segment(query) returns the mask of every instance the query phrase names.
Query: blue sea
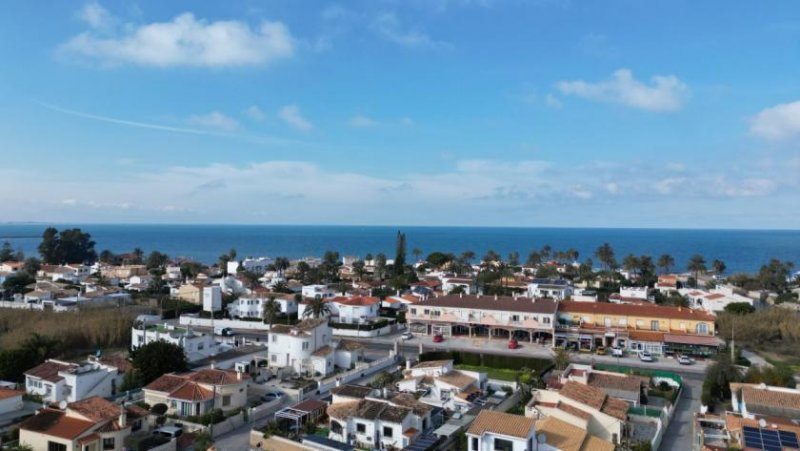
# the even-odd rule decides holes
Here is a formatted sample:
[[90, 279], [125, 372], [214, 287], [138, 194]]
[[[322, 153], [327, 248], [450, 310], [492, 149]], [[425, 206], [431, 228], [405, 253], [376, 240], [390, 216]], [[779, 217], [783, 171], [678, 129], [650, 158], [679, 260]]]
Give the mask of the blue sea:
[[[705, 256], [709, 266], [712, 259], [721, 259], [726, 263], [729, 273], [741, 271], [754, 272], [771, 258], [793, 261], [796, 269], [800, 269], [800, 230], [722, 230], [571, 228], [430, 227], [238, 225], [126, 225], [58, 224], [57, 228], [78, 227], [91, 234], [98, 250], [109, 249], [115, 252], [127, 252], [138, 246], [146, 251], [158, 250], [175, 257], [187, 257], [207, 263], [215, 262], [219, 255], [234, 247], [239, 256], [286, 256], [292, 258], [321, 255], [327, 250], [337, 250], [340, 254], [363, 256], [368, 253], [384, 252], [391, 258], [394, 254], [395, 239], [398, 229], [407, 235], [409, 259], [413, 248], [420, 248], [425, 254], [435, 251], [459, 253], [470, 249], [479, 257], [491, 248], [505, 257], [512, 251], [518, 251], [523, 262], [530, 251], [549, 244], [554, 250], [578, 249], [581, 260], [593, 256], [595, 249], [606, 241], [612, 245], [620, 262], [627, 253], [652, 255], [655, 259], [663, 253], [670, 253], [677, 261], [676, 270], [683, 270], [690, 256], [697, 253]], [[47, 226], [42, 224], [0, 225], [0, 241], [9, 241], [15, 249], [21, 249], [28, 255], [34, 255], [42, 233]]]

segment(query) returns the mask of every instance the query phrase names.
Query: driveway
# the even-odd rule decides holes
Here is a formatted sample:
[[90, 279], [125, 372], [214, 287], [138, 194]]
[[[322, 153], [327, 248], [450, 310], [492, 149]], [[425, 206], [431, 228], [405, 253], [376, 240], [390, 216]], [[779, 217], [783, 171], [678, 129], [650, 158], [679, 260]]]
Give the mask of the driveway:
[[675, 450], [689, 450], [693, 449], [693, 414], [700, 411], [700, 398], [702, 390], [702, 379], [696, 378], [683, 378], [684, 384], [682, 395], [679, 400], [672, 420], [664, 435], [660, 449], [668, 451]]

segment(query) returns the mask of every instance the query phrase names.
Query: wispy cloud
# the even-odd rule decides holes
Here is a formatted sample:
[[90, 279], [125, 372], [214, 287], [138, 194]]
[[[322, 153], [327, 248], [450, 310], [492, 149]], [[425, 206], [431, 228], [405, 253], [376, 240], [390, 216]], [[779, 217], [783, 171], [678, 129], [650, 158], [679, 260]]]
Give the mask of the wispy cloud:
[[656, 112], [671, 112], [680, 110], [688, 97], [689, 91], [687, 85], [673, 75], [657, 75], [651, 78], [651, 83], [647, 84], [635, 79], [632, 72], [626, 68], [615, 71], [611, 79], [597, 82], [589, 82], [581, 80], [567, 81], [561, 81], [556, 84], [556, 88], [564, 95], [571, 95], [591, 100], [621, 104], [629, 107]]
[[88, 113], [65, 108], [44, 102], [34, 100], [34, 102], [45, 108], [58, 112], [74, 116], [120, 125], [157, 130], [170, 132], [203, 135], [214, 135], [215, 133], [204, 130], [191, 128], [174, 127], [151, 123], [141, 122]]
[[379, 124], [377, 121], [369, 117], [361, 115], [357, 115], [352, 117], [348, 120], [348, 124], [352, 127], [359, 128], [368, 128], [373, 127]]
[[267, 114], [256, 105], [252, 105], [245, 110], [244, 114], [252, 120], [260, 122], [266, 120]]
[[73, 37], [59, 48], [60, 52], [73, 56], [78, 56], [105, 65], [130, 64], [161, 67], [179, 66], [211, 67], [265, 65], [293, 56], [295, 44], [289, 29], [279, 21], [264, 21], [254, 28], [245, 22], [232, 20], [211, 22], [196, 18], [190, 11], [179, 15], [170, 21], [143, 24], [129, 23], [110, 29], [116, 19], [97, 3], [88, 3], [81, 11], [80, 16], [91, 28]]
[[750, 129], [751, 133], [755, 135], [768, 140], [781, 141], [800, 136], [800, 101], [780, 104], [765, 109], [761, 111], [751, 120]]
[[448, 48], [452, 45], [443, 41], [439, 41], [434, 39], [426, 33], [419, 30], [405, 27], [403, 25], [395, 13], [389, 12], [383, 12], [375, 17], [371, 23], [370, 27], [379, 35], [389, 41], [406, 47], [429, 48]]
[[292, 127], [302, 131], [308, 131], [313, 129], [313, 124], [301, 114], [299, 108], [295, 105], [286, 105], [279, 110], [278, 115], [279, 118]]
[[212, 111], [212, 112], [205, 114], [191, 116], [188, 120], [189, 124], [195, 125], [224, 132], [234, 132], [239, 128], [239, 124], [236, 120], [217, 111]]

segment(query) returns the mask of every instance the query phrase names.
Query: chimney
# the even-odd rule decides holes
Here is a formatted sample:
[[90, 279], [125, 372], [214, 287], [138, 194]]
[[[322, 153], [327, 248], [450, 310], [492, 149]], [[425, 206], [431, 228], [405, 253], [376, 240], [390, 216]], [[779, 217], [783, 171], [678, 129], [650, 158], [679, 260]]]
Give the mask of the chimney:
[[212, 360], [210, 365], [210, 369], [216, 369], [216, 362], [213, 360]]
[[405, 368], [406, 370], [410, 370], [412, 366], [412, 363], [410, 359], [406, 359], [405, 364]]
[[126, 427], [127, 419], [126, 410], [124, 404], [122, 404], [121, 406], [120, 404], [121, 411], [118, 420], [119, 426], [122, 430]]
[[242, 372], [238, 370], [236, 371], [237, 375], [237, 380], [240, 381], [242, 380]]

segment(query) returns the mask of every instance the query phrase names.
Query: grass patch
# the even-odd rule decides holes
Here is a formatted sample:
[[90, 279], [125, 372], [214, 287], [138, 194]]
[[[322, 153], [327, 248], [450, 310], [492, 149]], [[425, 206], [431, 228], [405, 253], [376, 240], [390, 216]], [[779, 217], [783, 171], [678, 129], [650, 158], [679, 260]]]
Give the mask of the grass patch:
[[484, 366], [479, 366], [462, 364], [458, 364], [453, 366], [456, 369], [486, 373], [490, 379], [494, 379], [508, 381], [516, 381], [521, 372], [517, 370], [491, 368]]

